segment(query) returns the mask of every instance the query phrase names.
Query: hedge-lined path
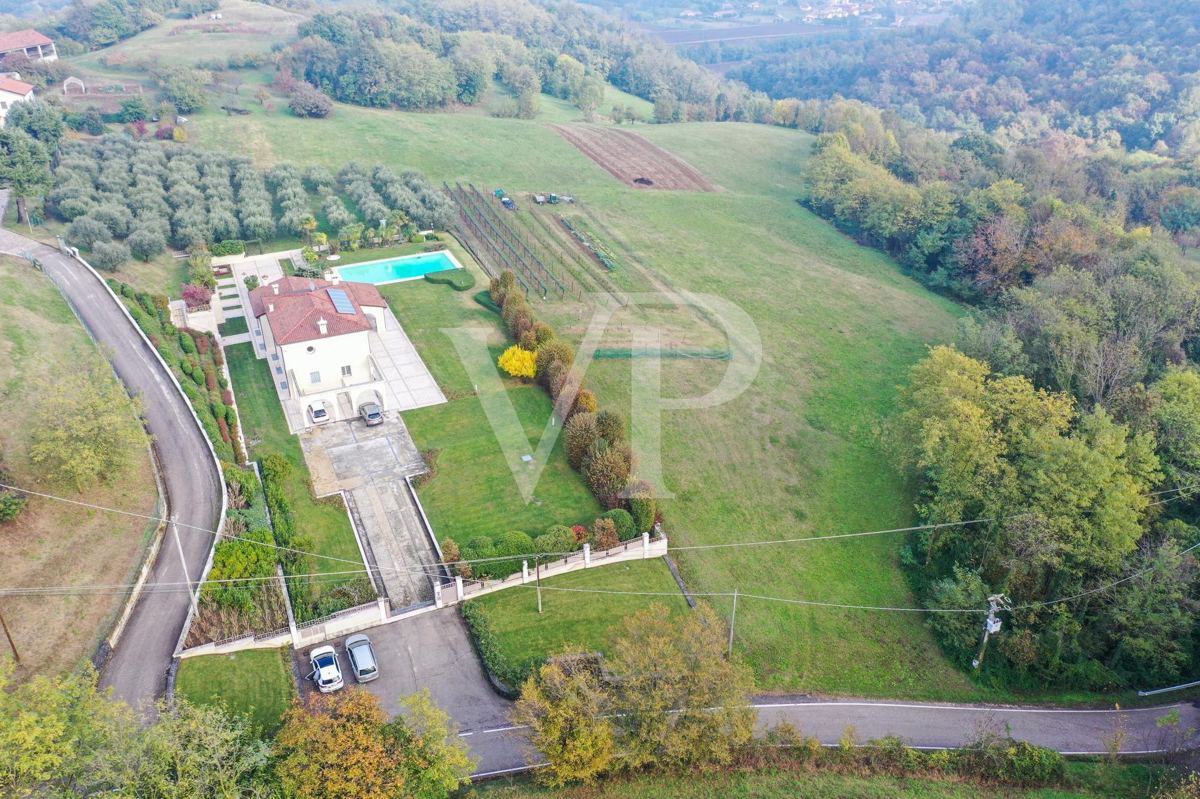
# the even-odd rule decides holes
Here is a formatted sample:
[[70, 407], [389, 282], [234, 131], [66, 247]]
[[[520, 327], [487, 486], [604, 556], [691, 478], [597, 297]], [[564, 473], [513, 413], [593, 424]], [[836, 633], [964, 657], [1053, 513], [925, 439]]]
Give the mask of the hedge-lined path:
[[[182, 525], [178, 533], [187, 565], [185, 573], [174, 541], [162, 547], [146, 584], [199, 581], [212, 543], [212, 535], [192, 528], [217, 529], [224, 486], [206, 439], [181, 391], [110, 292], [87, 268], [57, 250], [9, 230], [0, 230], [0, 251], [18, 255], [28, 253], [35, 257], [72, 305], [93, 337], [111, 350], [113, 368], [131, 393], [142, 395], [147, 428], [155, 438], [154, 447], [161, 467], [170, 510]], [[118, 646], [101, 675], [101, 686], [114, 688], [114, 697], [146, 710], [166, 691], [166, 675], [190, 605], [186, 592], [168, 591], [144, 594], [136, 606]], [[0, 213], [7, 202], [7, 191], [0, 193]]]

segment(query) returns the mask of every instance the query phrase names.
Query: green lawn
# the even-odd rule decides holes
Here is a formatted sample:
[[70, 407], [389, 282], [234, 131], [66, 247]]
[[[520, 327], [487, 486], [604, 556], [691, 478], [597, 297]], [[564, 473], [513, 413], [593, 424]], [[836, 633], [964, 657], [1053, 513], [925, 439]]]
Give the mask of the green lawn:
[[[560, 438], [537, 485], [535, 499], [526, 505], [467, 375], [448, 336], [441, 330], [465, 326], [482, 327], [493, 332], [494, 355], [505, 347], [498, 317], [475, 303], [470, 292], [458, 292], [447, 286], [419, 280], [379, 287], [450, 402], [404, 413], [404, 419], [420, 451], [437, 450], [436, 463], [437, 475], [420, 489], [421, 501], [440, 540], [450, 538], [462, 544], [479, 535], [496, 536], [511, 530], [522, 530], [535, 537], [554, 524], [590, 524], [602, 510], [566, 459]], [[505, 385], [534, 451], [553, 407], [547, 394], [538, 386], [508, 379]], [[486, 285], [483, 274], [466, 251], [453, 242], [450, 249], [476, 276], [478, 284]]]
[[246, 317], [235, 317], [219, 325], [219, 331], [222, 336], [231, 336], [248, 333], [248, 323]]
[[[561, 652], [567, 646], [585, 651], [609, 651], [618, 633], [621, 620], [654, 603], [664, 604], [675, 613], [687, 613], [687, 603], [662, 559], [655, 558], [592, 568], [544, 580], [542, 595], [543, 613], [537, 613], [537, 592], [532, 588], [515, 588], [490, 594], [472, 601], [486, 607], [501, 653], [509, 664], [518, 669], [525, 663]], [[670, 594], [666, 596], [605, 595], [557, 590], [552, 588], [635, 591]]]
[[[545, 190], [573, 193], [618, 239], [619, 254], [675, 285], [724, 297], [749, 313], [763, 340], [763, 366], [752, 386], [734, 401], [714, 408], [665, 412], [663, 419], [663, 477], [676, 498], [666, 503], [667, 532], [675, 544], [727, 543], [907, 526], [914, 519], [912, 491], [888, 463], [877, 435], [893, 405], [895, 388], [928, 345], [949, 338], [958, 309], [905, 276], [886, 256], [855, 244], [796, 203], [812, 138], [796, 131], [746, 124], [639, 125], [636, 131], [691, 163], [723, 190], [710, 193], [630, 190], [543, 125], [464, 114], [412, 114], [340, 106], [330, 121], [251, 117], [235, 123], [210, 113], [196, 117], [197, 141], [221, 148], [252, 140], [255, 157], [339, 164], [351, 158], [421, 168], [434, 180], [460, 180], [516, 193]], [[981, 689], [945, 662], [918, 614], [873, 614], [779, 603], [745, 602], [739, 608], [738, 642], [765, 690], [962, 700], [1003, 695]], [[900, 536], [790, 546], [681, 552], [677, 560], [695, 591], [750, 591], [787, 598], [870, 605], [914, 605], [899, 566]], [[667, 396], [695, 396], [709, 390], [721, 376], [724, 363], [674, 361], [662, 367]], [[629, 414], [630, 361], [599, 361], [586, 376], [604, 406]], [[536, 309], [567, 338], [579, 338], [591, 313], [579, 306], [544, 303]], [[447, 373], [425, 348], [421, 351], [442, 383]], [[415, 304], [398, 310], [402, 320], [425, 312]], [[326, 148], [330, 127], [339, 131], [339, 149]], [[688, 332], [684, 346], [713, 346]]]
[[1152, 795], [1152, 787], [1160, 777], [1160, 769], [1138, 765], [1112, 767], [1096, 763], [1070, 763], [1067, 784], [1061, 787], [1030, 789], [982, 785], [945, 779], [906, 778], [808, 773], [771, 768], [752, 771], [622, 778], [606, 781], [598, 788], [551, 789], [538, 786], [527, 780], [514, 783], [500, 780], [484, 783], [462, 792], [462, 799], [663, 799], [1063, 799], [1143, 799]]
[[[361, 556], [348, 516], [339, 499], [317, 500], [312, 496], [309, 486], [309, 473], [299, 439], [290, 433], [275, 390], [267, 362], [255, 358], [252, 342], [226, 347], [226, 355], [250, 457], [259, 460], [271, 453], [281, 453], [295, 467], [284, 487], [294, 513], [297, 535], [308, 539], [313, 551], [340, 560], [313, 559], [314, 572], [341, 572], [357, 568], [345, 561], [361, 564]], [[348, 581], [350, 576], [313, 581], [313, 593], [316, 598]]]
[[181, 661], [176, 684], [177, 696], [195, 704], [206, 705], [223, 705], [228, 711], [248, 717], [261, 737], [272, 737], [280, 727], [282, 715], [291, 703], [295, 695], [288, 649], [248, 650], [227, 655], [214, 655], [186, 658]]

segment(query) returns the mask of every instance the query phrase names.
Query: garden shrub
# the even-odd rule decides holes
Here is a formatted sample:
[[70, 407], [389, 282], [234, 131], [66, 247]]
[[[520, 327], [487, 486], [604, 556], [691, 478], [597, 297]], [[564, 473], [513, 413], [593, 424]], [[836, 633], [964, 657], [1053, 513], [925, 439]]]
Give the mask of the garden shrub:
[[528, 379], [534, 378], [536, 374], [536, 357], [534, 353], [515, 345], [504, 351], [498, 360], [498, 365], [511, 376]]
[[627, 511], [621, 508], [617, 508], [603, 513], [601, 518], [609, 520], [613, 522], [620, 541], [627, 541], [637, 537], [638, 532], [635, 526], [633, 516]]
[[578, 413], [582, 412], [591, 413], [596, 413], [598, 409], [598, 403], [594, 393], [587, 389], [580, 389], [576, 396], [574, 406], [572, 413]]
[[503, 534], [495, 545], [496, 556], [518, 556], [534, 553], [533, 541], [527, 533], [520, 531], [511, 531]]
[[180, 331], [178, 338], [180, 346], [184, 353], [190, 355], [197, 354], [197, 349], [195, 345], [195, 341], [189, 333], [185, 331]]
[[556, 525], [549, 528], [546, 534], [537, 537], [534, 541], [534, 549], [536, 553], [550, 553], [554, 554], [574, 552], [579, 549], [580, 545], [570, 528], [563, 525]]
[[630, 474], [631, 454], [627, 445], [622, 444], [601, 448], [591, 454], [584, 463], [583, 474], [588, 487], [606, 509], [612, 509], [622, 504], [620, 494], [627, 486]]
[[538, 373], [543, 376], [542, 385], [550, 389], [550, 385], [547, 381], [551, 364], [560, 363], [569, 368], [573, 364], [575, 353], [570, 344], [559, 339], [553, 339], [538, 347], [536, 364]]
[[501, 309], [492, 298], [489, 291], [482, 291], [473, 295], [474, 300], [483, 307], [495, 313], [500, 314]]
[[290, 461], [285, 457], [278, 453], [272, 453], [263, 458], [261, 464], [261, 468], [265, 479], [272, 482], [280, 483], [288, 479], [293, 472], [293, 467]]
[[652, 486], [645, 480], [635, 480], [629, 486], [629, 506], [636, 533], [650, 532], [653, 528], [657, 514], [657, 506]]
[[597, 421], [600, 437], [611, 443], [618, 443], [626, 440], [626, 432], [623, 418], [614, 411], [602, 410], [597, 413]]
[[245, 252], [245, 245], [244, 241], [235, 239], [231, 239], [213, 243], [210, 248], [210, 252], [213, 257], [221, 257], [241, 254]]
[[596, 415], [591, 413], [577, 413], [568, 420], [564, 427], [564, 442], [569, 464], [577, 470], [581, 469], [586, 459], [599, 439], [599, 432]]
[[589, 541], [594, 551], [603, 551], [617, 546], [620, 542], [616, 526], [612, 519], [606, 518], [598, 518], [594, 523], [590, 532]]
[[533, 330], [538, 347], [548, 342], [554, 338], [554, 331], [548, 324], [539, 321], [534, 323]]

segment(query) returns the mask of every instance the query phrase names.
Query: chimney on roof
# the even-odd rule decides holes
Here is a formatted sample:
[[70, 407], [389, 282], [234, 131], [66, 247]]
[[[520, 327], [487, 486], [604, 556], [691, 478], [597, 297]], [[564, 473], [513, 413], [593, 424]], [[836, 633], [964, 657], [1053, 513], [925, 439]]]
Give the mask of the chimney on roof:
[[267, 309], [268, 313], [273, 313], [275, 308], [275, 306], [273, 302], [267, 304]]
[[279, 287], [278, 283], [272, 283], [272, 287], [275, 294], [279, 294]]
[[320, 335], [323, 336], [327, 335], [328, 325], [327, 320], [323, 317], [318, 319], [317, 323], [319, 330]]

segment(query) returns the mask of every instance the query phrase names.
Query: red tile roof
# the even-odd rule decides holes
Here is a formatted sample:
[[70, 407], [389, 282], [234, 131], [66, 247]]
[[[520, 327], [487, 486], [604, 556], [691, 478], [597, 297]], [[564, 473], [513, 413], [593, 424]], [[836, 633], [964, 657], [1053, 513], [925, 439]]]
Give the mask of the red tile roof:
[[[370, 330], [370, 322], [363, 312], [362, 307], [386, 307], [386, 303], [375, 286], [371, 284], [345, 281], [336, 284], [331, 281], [290, 276], [286, 276], [270, 284], [257, 288], [250, 292], [251, 309], [256, 317], [267, 316], [276, 344], [289, 344]], [[338, 313], [328, 293], [329, 288], [344, 289], [355, 310], [353, 314]], [[322, 336], [318, 322], [323, 318], [326, 322], [326, 333]]]
[[5, 91], [20, 95], [25, 96], [35, 89], [33, 85], [5, 77], [0, 77], [0, 91]]
[[40, 45], [52, 45], [53, 41], [44, 35], [32, 29], [0, 34], [0, 54], [19, 49], [23, 49]]

